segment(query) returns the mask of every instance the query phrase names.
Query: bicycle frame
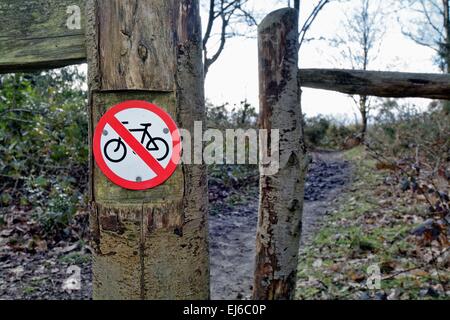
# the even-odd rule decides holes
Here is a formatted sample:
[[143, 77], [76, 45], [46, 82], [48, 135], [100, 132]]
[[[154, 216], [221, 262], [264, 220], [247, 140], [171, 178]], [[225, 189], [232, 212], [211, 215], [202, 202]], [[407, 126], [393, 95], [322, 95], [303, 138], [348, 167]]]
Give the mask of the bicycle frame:
[[[149, 138], [149, 143], [151, 143], [154, 147], [156, 151], [159, 150], [158, 146], [154, 143], [154, 139], [153, 138], [147, 129], [153, 124], [147, 123], [144, 124], [139, 124], [144, 128], [140, 129], [131, 129], [128, 131], [133, 132], [141, 132], [143, 133], [141, 139], [141, 144], [144, 144], [146, 136], [147, 137]], [[128, 122], [124, 123], [122, 124], [128, 124]]]

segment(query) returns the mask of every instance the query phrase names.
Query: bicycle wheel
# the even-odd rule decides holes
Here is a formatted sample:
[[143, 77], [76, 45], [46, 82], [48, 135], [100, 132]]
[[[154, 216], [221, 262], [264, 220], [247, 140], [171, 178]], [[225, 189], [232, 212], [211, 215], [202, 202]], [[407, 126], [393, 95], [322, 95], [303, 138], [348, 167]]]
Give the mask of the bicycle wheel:
[[[105, 144], [104, 150], [104, 154], [107, 159], [111, 162], [116, 163], [118, 163], [124, 160], [127, 155], [127, 149], [125, 143], [120, 139], [113, 139], [109, 141]], [[112, 143], [116, 143], [117, 147], [113, 147]], [[112, 153], [113, 157], [110, 157]]]
[[[158, 151], [163, 155], [157, 158], [158, 161], [162, 161], [167, 158], [167, 157], [169, 153], [169, 146], [167, 142], [164, 139], [160, 138], [154, 138], [148, 142], [147, 146], [147, 150], [150, 151]], [[153, 145], [153, 147], [150, 146]]]

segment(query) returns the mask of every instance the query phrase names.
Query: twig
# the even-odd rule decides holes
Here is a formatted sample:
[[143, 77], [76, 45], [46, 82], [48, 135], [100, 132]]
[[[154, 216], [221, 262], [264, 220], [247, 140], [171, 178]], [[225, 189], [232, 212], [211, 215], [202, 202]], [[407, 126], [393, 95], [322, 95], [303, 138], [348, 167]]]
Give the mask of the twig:
[[[426, 264], [421, 264], [420, 265], [416, 265], [416, 266], [411, 268], [399, 271], [395, 273], [382, 278], [382, 280], [388, 280], [396, 277], [401, 274], [402, 274], [425, 267], [428, 265]], [[436, 264], [438, 258], [440, 257], [447, 252], [448, 248], [445, 248], [440, 254], [432, 258], [432, 260], [427, 264], [434, 264], [432, 265], [436, 268], [438, 268]], [[438, 277], [439, 279], [439, 274]]]
[[396, 277], [400, 275], [411, 271], [416, 270], [420, 268], [420, 266], [417, 266], [407, 269], [396, 272], [393, 274], [386, 276], [382, 278], [382, 281], [388, 280]]

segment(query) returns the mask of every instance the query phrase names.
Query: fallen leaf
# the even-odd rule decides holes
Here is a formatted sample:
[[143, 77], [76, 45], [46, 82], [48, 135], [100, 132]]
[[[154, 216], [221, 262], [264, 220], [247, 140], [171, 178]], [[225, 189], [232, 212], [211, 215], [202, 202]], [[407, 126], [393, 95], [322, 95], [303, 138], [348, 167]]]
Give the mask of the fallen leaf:
[[339, 264], [335, 264], [331, 265], [329, 269], [334, 272], [337, 272], [341, 270], [341, 265]]
[[318, 259], [311, 265], [315, 268], [320, 268], [322, 266], [323, 262], [321, 259]]
[[387, 300], [399, 300], [399, 297], [401, 293], [399, 289], [397, 287], [396, 289], [392, 289], [390, 293], [387, 298]]
[[13, 234], [14, 230], [12, 229], [4, 229], [6, 230], [2, 230], [0, 233], [0, 236], [3, 237], [9, 237]]
[[10, 271], [15, 277], [19, 277], [23, 274], [25, 270], [22, 266], [19, 266], [13, 269], [10, 269]]
[[353, 272], [350, 272], [349, 276], [353, 281], [358, 282], [362, 282], [366, 277], [364, 273], [357, 271], [358, 272], [351, 271]]

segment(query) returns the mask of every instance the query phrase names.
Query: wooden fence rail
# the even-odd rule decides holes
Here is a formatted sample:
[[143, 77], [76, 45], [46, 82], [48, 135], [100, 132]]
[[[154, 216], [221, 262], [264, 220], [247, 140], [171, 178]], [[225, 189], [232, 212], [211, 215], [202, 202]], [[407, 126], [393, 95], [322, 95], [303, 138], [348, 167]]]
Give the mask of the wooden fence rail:
[[301, 86], [311, 88], [329, 90], [354, 95], [372, 96], [397, 98], [416, 97], [434, 99], [450, 100], [450, 75], [445, 74], [412, 73], [396, 72], [366, 71], [338, 69], [300, 69], [299, 76], [299, 81]]
[[0, 0], [0, 73], [8, 73], [61, 67], [86, 61], [85, 30], [85, 6], [86, 0]]

